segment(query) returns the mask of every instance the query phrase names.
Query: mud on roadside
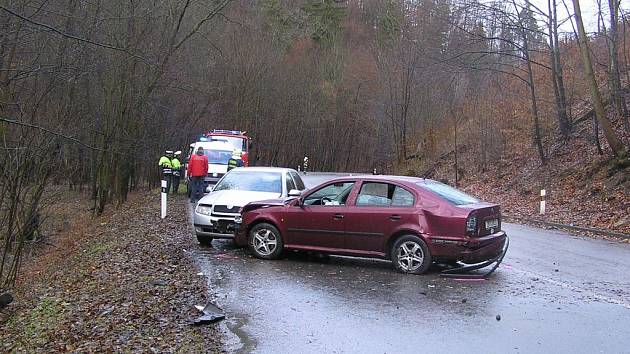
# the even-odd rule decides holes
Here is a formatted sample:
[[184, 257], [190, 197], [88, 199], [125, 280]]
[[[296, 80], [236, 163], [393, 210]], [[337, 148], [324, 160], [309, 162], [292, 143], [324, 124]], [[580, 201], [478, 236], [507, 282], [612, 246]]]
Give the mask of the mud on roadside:
[[75, 202], [76, 212], [69, 217], [67, 207], [50, 212], [67, 227], [46, 239], [47, 245], [39, 246], [33, 256], [25, 262], [14, 293], [15, 301], [0, 313], [0, 351], [98, 351], [221, 352], [221, 336], [215, 325], [196, 327], [190, 325], [191, 319], [199, 314], [192, 305], [205, 303], [207, 291], [205, 278], [196, 275], [198, 270], [192, 258], [191, 249], [198, 246], [193, 238], [187, 218], [186, 199], [183, 195], [170, 198], [169, 217], [164, 221], [159, 218], [159, 193], [134, 193], [125, 205], [98, 218], [92, 218], [84, 203]]

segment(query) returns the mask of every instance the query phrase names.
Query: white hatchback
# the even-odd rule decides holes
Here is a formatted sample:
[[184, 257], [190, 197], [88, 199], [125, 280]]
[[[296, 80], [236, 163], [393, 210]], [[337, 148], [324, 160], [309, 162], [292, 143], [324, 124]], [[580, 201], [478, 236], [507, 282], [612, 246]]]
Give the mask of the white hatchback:
[[304, 183], [296, 171], [288, 168], [268, 167], [243, 167], [231, 170], [214, 186], [211, 192], [198, 201], [194, 214], [194, 224], [197, 240], [201, 243], [208, 244], [215, 238], [234, 238], [235, 218], [240, 216], [239, 211], [241, 207], [251, 202], [269, 199], [282, 198], [291, 195], [297, 195], [305, 189]]

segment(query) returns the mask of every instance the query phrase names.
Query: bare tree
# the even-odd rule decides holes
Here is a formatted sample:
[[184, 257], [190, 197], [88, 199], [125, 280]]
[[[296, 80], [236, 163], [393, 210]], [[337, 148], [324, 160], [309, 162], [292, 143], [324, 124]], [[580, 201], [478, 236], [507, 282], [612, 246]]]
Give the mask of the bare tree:
[[614, 155], [621, 159], [627, 159], [627, 152], [621, 141], [613, 130], [610, 122], [606, 116], [604, 105], [601, 96], [593, 71], [589, 49], [588, 38], [585, 31], [580, 8], [579, 0], [572, 0], [575, 14], [576, 23], [578, 31], [578, 40], [586, 79], [588, 84], [595, 109], [595, 114], [598, 122], [601, 127], [605, 137]]

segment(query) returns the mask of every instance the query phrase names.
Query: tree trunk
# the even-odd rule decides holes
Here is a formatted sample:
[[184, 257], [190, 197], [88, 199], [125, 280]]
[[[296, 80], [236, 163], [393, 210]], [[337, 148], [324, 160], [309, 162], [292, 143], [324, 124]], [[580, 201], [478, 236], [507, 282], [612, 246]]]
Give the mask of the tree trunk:
[[618, 116], [622, 118], [623, 120], [626, 131], [630, 132], [630, 126], [628, 120], [628, 110], [623, 95], [621, 87], [620, 76], [618, 65], [618, 50], [617, 46], [618, 38], [618, 31], [617, 26], [618, 22], [619, 0], [609, 0], [610, 21], [609, 40], [609, 79], [613, 100]]
[[556, 1], [548, 0], [549, 13], [548, 30], [549, 30], [550, 56], [552, 74], [556, 104], [559, 130], [566, 141], [570, 138], [571, 128], [571, 123], [568, 117], [567, 112], [566, 96], [564, 87], [562, 67], [560, 61], [560, 55], [558, 39], [557, 13], [556, 8]]
[[572, 0], [574, 8], [576, 21], [578, 32], [578, 41], [581, 53], [585, 73], [585, 77], [588, 83], [592, 98], [596, 116], [598, 122], [601, 127], [605, 137], [615, 156], [622, 159], [627, 158], [627, 152], [622, 143], [613, 130], [610, 121], [607, 119], [605, 110], [593, 71], [588, 44], [588, 39], [585, 31], [580, 9], [579, 0]]
[[535, 86], [532, 68], [529, 53], [529, 45], [527, 36], [523, 28], [520, 29], [523, 45], [523, 54], [525, 58], [527, 68], [528, 80], [528, 84], [530, 91], [531, 107], [534, 124], [534, 129], [533, 133], [534, 137], [534, 142], [536, 146], [542, 165], [545, 165], [547, 161], [544, 153], [544, 149], [542, 143], [539, 120], [539, 114], [536, 95]]

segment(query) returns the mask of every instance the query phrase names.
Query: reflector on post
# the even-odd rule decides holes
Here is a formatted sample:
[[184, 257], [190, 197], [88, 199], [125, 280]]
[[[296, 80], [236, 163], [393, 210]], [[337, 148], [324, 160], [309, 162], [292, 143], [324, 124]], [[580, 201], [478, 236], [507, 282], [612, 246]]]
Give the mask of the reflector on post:
[[167, 212], [167, 195], [166, 191], [167, 185], [167, 181], [162, 179], [161, 184], [161, 217], [163, 220], [166, 216]]

